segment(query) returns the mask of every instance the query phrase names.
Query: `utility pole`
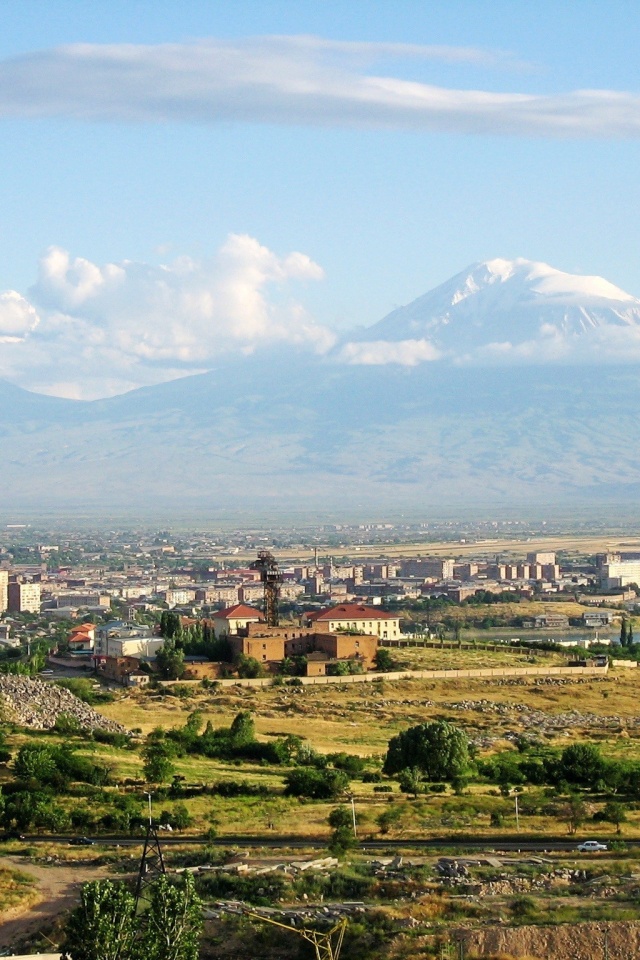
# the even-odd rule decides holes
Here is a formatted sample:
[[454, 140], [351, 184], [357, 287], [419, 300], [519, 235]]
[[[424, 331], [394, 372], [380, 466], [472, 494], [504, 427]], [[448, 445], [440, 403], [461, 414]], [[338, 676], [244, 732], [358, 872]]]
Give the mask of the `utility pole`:
[[355, 802], [354, 795], [352, 794], [350, 795], [352, 811], [353, 829], [354, 838], [358, 839], [357, 838], [357, 828], [356, 819]]
[[519, 795], [515, 794], [515, 810], [516, 826], [516, 830], [519, 831], [519, 813], [518, 800], [518, 796]]

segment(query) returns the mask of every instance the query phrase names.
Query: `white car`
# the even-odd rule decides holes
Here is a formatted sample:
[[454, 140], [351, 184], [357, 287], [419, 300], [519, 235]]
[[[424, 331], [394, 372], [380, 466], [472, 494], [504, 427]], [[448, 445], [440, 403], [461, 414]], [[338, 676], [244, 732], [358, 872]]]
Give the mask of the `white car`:
[[590, 852], [607, 851], [609, 846], [598, 841], [593, 840], [589, 840], [582, 843], [577, 846], [577, 850], [581, 852]]

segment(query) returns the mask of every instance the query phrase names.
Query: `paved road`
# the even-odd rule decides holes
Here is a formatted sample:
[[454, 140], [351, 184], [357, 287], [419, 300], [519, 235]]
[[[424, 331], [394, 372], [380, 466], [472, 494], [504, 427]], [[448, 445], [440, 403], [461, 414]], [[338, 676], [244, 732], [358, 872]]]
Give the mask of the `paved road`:
[[[362, 840], [361, 849], [376, 851], [399, 849], [433, 849], [516, 852], [575, 851], [577, 845], [586, 837], [535, 839], [510, 835], [499, 838], [488, 838], [484, 840], [468, 840], [457, 837], [418, 838]], [[160, 831], [159, 836], [163, 846], [182, 845], [206, 845], [226, 847], [232, 846], [277, 849], [326, 849], [326, 840], [312, 837], [308, 838], [297, 835], [260, 836], [244, 835], [224, 835], [212, 840], [202, 836], [166, 834]], [[142, 846], [144, 837], [132, 838], [129, 834], [95, 837], [95, 843], [101, 845]], [[25, 842], [34, 843], [69, 842], [69, 836], [25, 836]], [[640, 840], [625, 840], [627, 847], [640, 847]], [[603, 843], [609, 838], [603, 837]]]

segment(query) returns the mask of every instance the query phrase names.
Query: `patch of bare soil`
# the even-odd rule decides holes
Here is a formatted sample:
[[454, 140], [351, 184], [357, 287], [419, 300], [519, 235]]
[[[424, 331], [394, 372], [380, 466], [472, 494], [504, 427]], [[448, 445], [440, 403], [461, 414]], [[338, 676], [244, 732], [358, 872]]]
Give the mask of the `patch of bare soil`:
[[84, 863], [78, 864], [68, 863], [57, 865], [46, 865], [35, 863], [26, 857], [2, 857], [2, 864], [32, 876], [36, 880], [39, 901], [27, 907], [18, 907], [4, 912], [0, 919], [0, 950], [11, 948], [38, 934], [42, 929], [50, 926], [57, 916], [73, 908], [78, 901], [81, 885], [87, 881], [101, 879], [110, 875], [111, 867]]
[[640, 922], [602, 922], [552, 926], [489, 927], [484, 929], [456, 931], [456, 935], [464, 941], [466, 954], [478, 956], [504, 956], [536, 958], [540, 960], [551, 957], [555, 960], [625, 960], [638, 955], [640, 948]]

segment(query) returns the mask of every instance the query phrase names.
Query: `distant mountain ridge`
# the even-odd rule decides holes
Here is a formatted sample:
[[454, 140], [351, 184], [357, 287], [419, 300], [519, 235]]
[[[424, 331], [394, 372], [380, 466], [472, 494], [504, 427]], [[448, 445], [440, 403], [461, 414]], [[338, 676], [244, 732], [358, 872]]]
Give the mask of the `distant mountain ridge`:
[[[339, 351], [319, 357], [293, 348], [221, 360], [212, 371], [90, 403], [35, 395], [0, 381], [0, 514], [17, 511], [158, 514], [168, 518], [201, 512], [293, 510], [313, 516], [317, 510], [397, 510], [418, 513], [459, 506], [498, 510], [514, 505], [629, 503], [640, 492], [640, 376], [636, 362], [601, 364], [604, 344], [628, 333], [632, 339], [640, 326], [640, 301], [600, 278], [580, 278], [528, 260], [493, 260], [472, 267], [351, 338], [354, 351], [381, 344], [374, 362], [345, 362]], [[500, 366], [456, 362], [495, 343], [559, 342], [570, 348], [552, 364]], [[411, 365], [412, 351], [423, 339], [435, 344], [443, 359]], [[577, 344], [597, 335], [597, 349], [570, 363]]]

